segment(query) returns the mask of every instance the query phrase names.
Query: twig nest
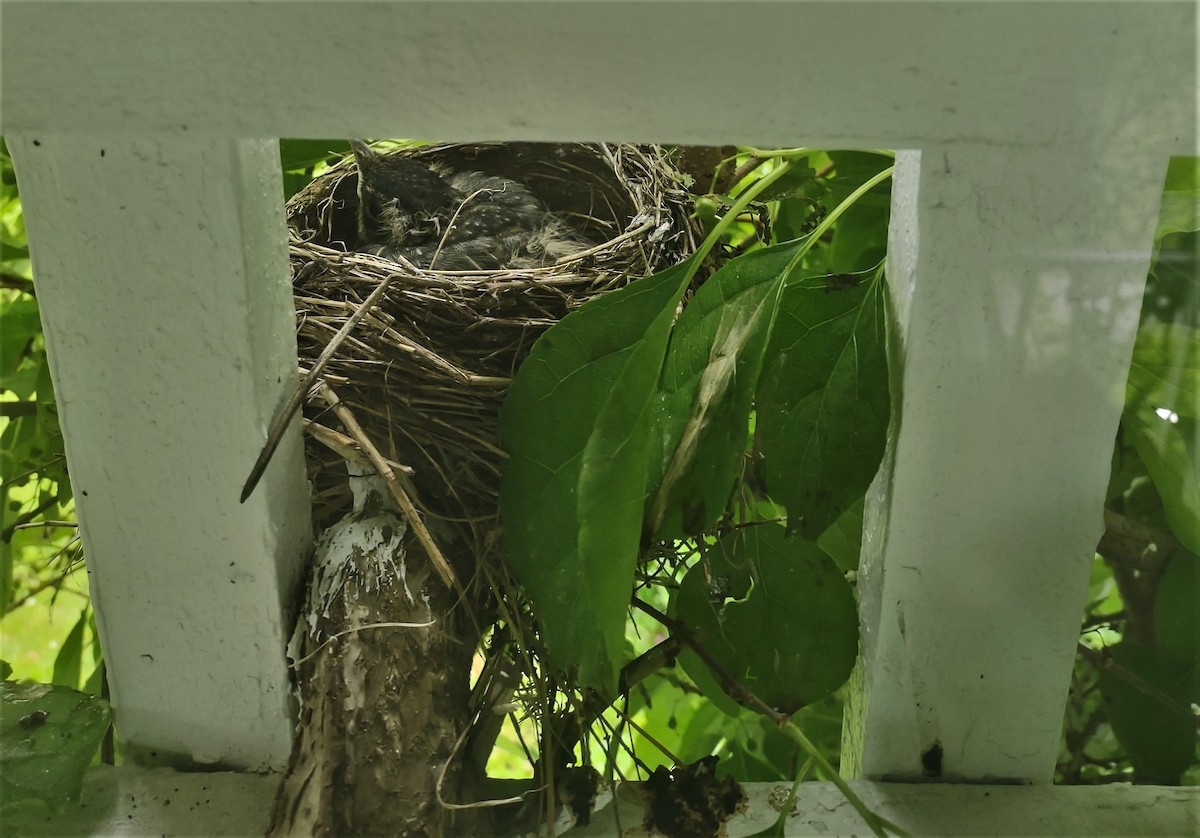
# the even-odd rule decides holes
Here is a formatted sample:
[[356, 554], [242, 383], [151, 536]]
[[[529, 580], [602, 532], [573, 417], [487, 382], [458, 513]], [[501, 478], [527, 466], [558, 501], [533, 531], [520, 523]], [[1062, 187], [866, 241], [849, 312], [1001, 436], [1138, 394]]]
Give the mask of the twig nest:
[[[467, 525], [475, 556], [481, 558], [495, 547], [501, 453], [497, 438], [498, 413], [511, 378], [539, 334], [592, 297], [674, 264], [695, 250], [695, 233], [689, 222], [690, 201], [680, 175], [661, 148], [625, 145], [491, 144], [428, 146], [395, 152], [453, 171], [473, 171], [521, 182], [585, 243], [578, 252], [547, 266], [485, 271], [433, 271], [359, 252], [357, 171], [352, 157], [334, 166], [288, 202], [288, 217], [301, 368], [306, 373], [342, 326], [381, 283], [391, 280], [379, 303], [361, 319], [318, 378], [349, 409], [375, 448], [391, 462], [433, 530], [438, 520]], [[310, 401], [305, 410], [309, 464], [315, 492], [314, 516], [322, 526], [346, 513], [352, 505], [344, 460], [365, 460], [351, 432], [331, 414], [327, 399]]]

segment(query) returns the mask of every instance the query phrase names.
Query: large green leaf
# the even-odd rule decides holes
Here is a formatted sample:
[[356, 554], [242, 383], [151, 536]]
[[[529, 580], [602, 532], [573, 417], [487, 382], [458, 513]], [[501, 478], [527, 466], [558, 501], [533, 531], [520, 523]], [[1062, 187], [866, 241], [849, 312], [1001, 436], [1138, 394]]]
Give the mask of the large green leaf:
[[1200, 418], [1200, 329], [1179, 323], [1163, 323], [1147, 322], [1140, 327], [1135, 344], [1127, 387], [1126, 402], [1129, 406], [1171, 410], [1179, 415]]
[[[850, 586], [832, 560], [812, 542], [786, 534], [782, 526], [766, 525], [745, 528], [725, 537], [706, 553], [706, 561], [693, 566], [684, 578], [676, 603], [676, 613], [697, 636], [703, 649], [728, 673], [771, 707], [788, 714], [830, 695], [848, 679], [859, 648], [857, 610]], [[699, 656], [690, 652], [679, 657], [683, 667], [702, 689], [714, 682]]]
[[36, 337], [42, 333], [38, 303], [32, 297], [18, 297], [10, 300], [0, 299], [0, 386], [8, 390], [7, 378], [16, 372], [22, 361], [28, 356], [30, 347]]
[[655, 426], [662, 431], [652, 452], [647, 484], [651, 494], [648, 512], [648, 531], [657, 539], [679, 538], [710, 528], [724, 512], [744, 454], [749, 434], [749, 416], [762, 365], [763, 353], [777, 309], [779, 296], [790, 265], [803, 244], [792, 243], [751, 252], [726, 264], [700, 288], [675, 324], [663, 369]]
[[859, 566], [862, 542], [862, 535], [864, 520], [865, 498], [860, 498], [817, 538], [817, 545], [829, 555], [843, 572], [857, 571]]
[[865, 493], [879, 466], [883, 454], [890, 409], [885, 343], [886, 299], [882, 280], [847, 285], [816, 278], [785, 286], [778, 315], [766, 353], [757, 399], [756, 443], [765, 460], [768, 491], [789, 510], [789, 527], [814, 540]]
[[108, 703], [100, 699], [65, 687], [42, 684], [19, 684], [9, 681], [0, 684], [0, 798], [6, 806], [30, 799], [42, 799], [52, 806], [78, 800], [84, 774], [91, 763], [108, 728], [110, 717]]
[[1195, 458], [1176, 424], [1160, 417], [1148, 406], [1126, 409], [1122, 418], [1122, 426], [1145, 466], [1161, 498], [1165, 515], [1173, 533], [1186, 548], [1194, 553], [1200, 553], [1200, 475]]
[[504, 467], [500, 504], [511, 566], [527, 591], [540, 618], [548, 653], [562, 667], [577, 664], [581, 684], [614, 693], [623, 645], [623, 631], [642, 531], [650, 425], [658, 380], [675, 311], [691, 274], [691, 263], [684, 263], [588, 302], [543, 335], [517, 373], [501, 413], [500, 438], [509, 458]]
[[1195, 745], [1195, 729], [1188, 707], [1198, 699], [1196, 666], [1172, 660], [1153, 649], [1125, 640], [1108, 649], [1115, 666], [1099, 670], [1099, 683], [1104, 699], [1107, 716], [1114, 732], [1128, 753], [1142, 783], [1175, 784], [1194, 759]]
[[[845, 211], [832, 233], [826, 261], [830, 272], [850, 272], [866, 270], [879, 263], [886, 253], [888, 225], [891, 207], [890, 184], [882, 181], [861, 197]], [[828, 183], [829, 192], [824, 203], [831, 211], [871, 178], [894, 164], [891, 157], [870, 152], [854, 151], [831, 151], [830, 157], [835, 169]]]
[[80, 685], [82, 667], [84, 630], [88, 625], [90, 614], [90, 608], [84, 608], [76, 622], [64, 640], [55, 658], [53, 673], [53, 684], [77, 689]]
[[349, 141], [342, 139], [285, 139], [279, 141], [281, 168], [284, 172], [306, 169], [329, 158], [350, 153]]
[[1157, 649], [1168, 658], [1200, 667], [1200, 557], [1192, 553], [1180, 550], [1171, 557], [1160, 583], [1154, 607], [1155, 640]]
[[1166, 235], [1178, 232], [1191, 232], [1200, 229], [1200, 158], [1190, 157], [1177, 157], [1171, 159], [1164, 187], [1164, 194], [1155, 237], [1157, 241]]

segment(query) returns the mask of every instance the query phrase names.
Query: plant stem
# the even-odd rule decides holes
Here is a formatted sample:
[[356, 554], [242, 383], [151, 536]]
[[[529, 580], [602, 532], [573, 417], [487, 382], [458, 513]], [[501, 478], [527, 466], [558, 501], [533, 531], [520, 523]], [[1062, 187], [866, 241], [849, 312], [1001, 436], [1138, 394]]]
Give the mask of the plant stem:
[[791, 168], [790, 162], [785, 161], [738, 196], [728, 211], [724, 214], [690, 258], [686, 274], [686, 284], [690, 284], [701, 263], [728, 229], [757, 196], [761, 194]]
[[806, 241], [793, 257], [786, 269], [786, 273], [790, 276], [796, 267], [803, 259], [818, 240], [831, 228], [838, 218], [842, 215], [864, 195], [878, 184], [891, 177], [894, 171], [894, 165], [878, 173], [862, 184], [843, 200], [838, 206], [828, 213], [814, 229], [805, 236]]
[[886, 819], [870, 811], [854, 791], [820, 753], [815, 746], [789, 716], [774, 709], [733, 676], [705, 650], [685, 623], [666, 615], [635, 596], [631, 604], [653, 617], [667, 628], [673, 638], [677, 638], [697, 654], [730, 695], [743, 706], [749, 706], [768, 718], [796, 741], [814, 761], [823, 774], [835, 785], [872, 831], [879, 838], [885, 838], [888, 832], [907, 838], [906, 832]]

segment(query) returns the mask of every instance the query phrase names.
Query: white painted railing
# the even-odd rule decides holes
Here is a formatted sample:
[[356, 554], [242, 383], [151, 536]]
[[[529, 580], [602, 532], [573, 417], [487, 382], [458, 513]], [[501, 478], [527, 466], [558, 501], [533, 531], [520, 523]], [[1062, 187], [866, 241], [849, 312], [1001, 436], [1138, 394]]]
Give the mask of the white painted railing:
[[[1101, 530], [1102, 502], [1168, 155], [1196, 153], [1195, 7], [1186, 3], [479, 2], [44, 3], [7, 1], [3, 11], [3, 130], [18, 169], [41, 305], [114, 705], [128, 753], [141, 764], [279, 770], [288, 755], [290, 722], [282, 651], [309, 518], [299, 435], [292, 433], [251, 502], [239, 506], [238, 491], [277, 402], [293, 381], [295, 361], [276, 137], [417, 136], [445, 139], [612, 140], [912, 149], [898, 153], [888, 274], [900, 318], [903, 403], [897, 435], [869, 500], [862, 576], [864, 659], [846, 733], [845, 765], [853, 775], [875, 780], [920, 779], [920, 751], [939, 740], [947, 779], [1048, 784], [1052, 774], [1090, 561]], [[966, 786], [939, 791], [881, 783], [870, 792], [888, 816], [915, 831], [1057, 833], [1101, 804], [1123, 810], [1158, 801], [1127, 827], [1149, 834], [1195, 831], [1196, 796], [1184, 790], [1005, 789], [1006, 811]], [[160, 775], [132, 768], [96, 774], [96, 800], [142, 794], [141, 831], [155, 830]], [[247, 779], [241, 795], [234, 833], [265, 822], [270, 783]], [[854, 822], [831, 813], [795, 827], [851, 831]], [[169, 774], [189, 795], [203, 780]], [[114, 820], [79, 821], [100, 832], [117, 830]]]

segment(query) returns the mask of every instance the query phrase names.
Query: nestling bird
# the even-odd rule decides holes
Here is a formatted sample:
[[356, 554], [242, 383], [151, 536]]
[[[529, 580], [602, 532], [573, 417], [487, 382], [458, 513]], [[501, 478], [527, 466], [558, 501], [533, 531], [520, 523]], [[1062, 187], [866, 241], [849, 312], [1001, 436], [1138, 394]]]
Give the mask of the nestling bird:
[[389, 258], [402, 257], [422, 269], [454, 271], [537, 267], [553, 263], [582, 250], [588, 244], [580, 240], [523, 185], [510, 179], [473, 172], [441, 172], [404, 155], [379, 155], [360, 140], [350, 141], [359, 168], [358, 191], [358, 231], [362, 250]]

